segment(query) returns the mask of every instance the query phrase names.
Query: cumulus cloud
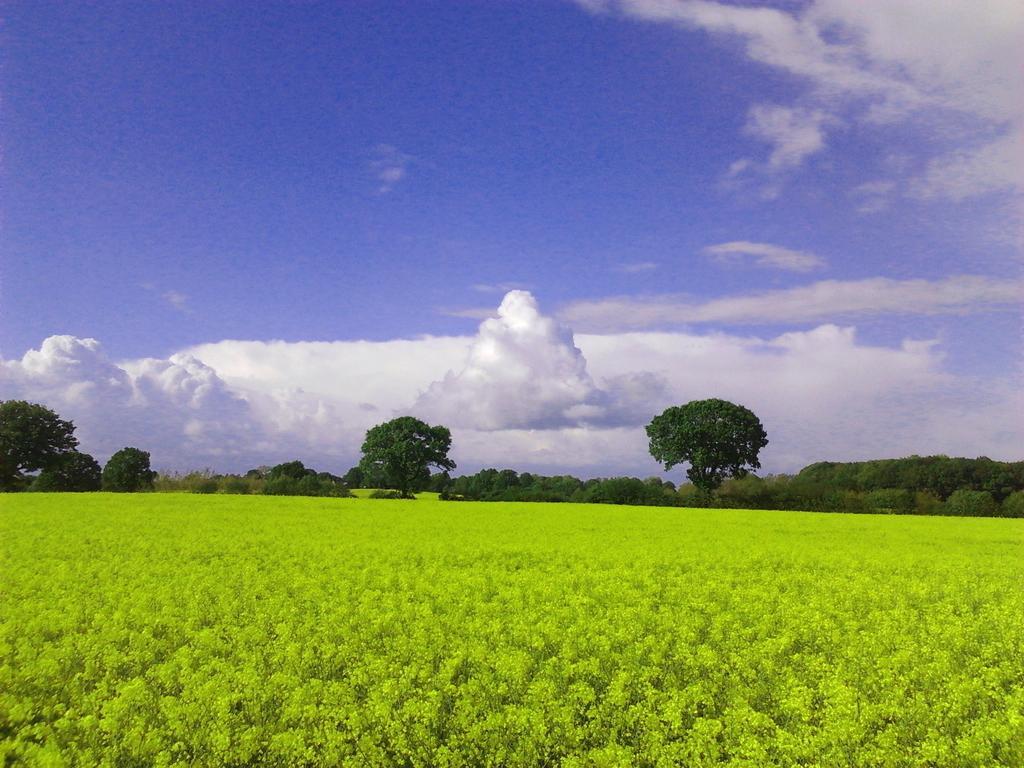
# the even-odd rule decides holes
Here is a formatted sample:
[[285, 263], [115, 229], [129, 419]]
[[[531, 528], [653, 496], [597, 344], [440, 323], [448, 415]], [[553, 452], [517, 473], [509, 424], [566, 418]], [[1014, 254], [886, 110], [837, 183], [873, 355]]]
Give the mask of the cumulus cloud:
[[812, 253], [769, 244], [744, 241], [732, 241], [703, 248], [703, 253], [710, 255], [722, 262], [734, 262], [745, 256], [753, 257], [755, 265], [799, 272], [809, 271], [824, 265], [824, 259]]
[[[1019, 40], [1024, 39], [1024, 5], [1016, 0], [981, 0], [969, 3], [936, 3], [931, 0], [815, 0], [786, 9], [699, 0], [576, 0], [589, 11], [611, 13], [655, 23], [665, 23], [739, 40], [748, 59], [791, 75], [807, 86], [798, 106], [753, 107], [748, 129], [774, 143], [768, 167], [794, 165], [823, 147], [821, 127], [833, 115], [850, 115], [864, 127], [910, 122], [929, 132], [927, 171], [910, 187], [913, 194], [959, 199], [995, 191], [1021, 192], [1024, 187], [1024, 145], [1018, 140], [1024, 127], [1024, 68]], [[751, 166], [746, 158], [733, 165], [734, 174]], [[991, 136], [977, 144], [977, 135]]]
[[153, 449], [155, 461], [197, 463], [239, 454], [251, 448], [255, 435], [252, 415], [247, 403], [229, 390], [212, 369], [188, 355], [176, 355], [166, 360], [144, 359], [126, 367], [113, 363], [96, 340], [54, 335], [45, 340], [38, 350], [29, 350], [20, 360], [0, 361], [0, 398], [42, 402], [75, 422], [82, 445], [102, 459], [127, 444]]
[[[415, 403], [413, 412], [446, 423], [483, 430], [516, 429], [546, 429], [607, 422], [615, 417], [621, 400], [597, 385], [587, 372], [586, 362], [569, 329], [541, 313], [533, 296], [526, 291], [511, 291], [505, 296], [494, 317], [484, 320], [472, 345], [465, 363], [458, 371], [450, 370], [442, 379], [431, 384]], [[624, 395], [636, 384], [622, 380], [619, 392]]]
[[941, 344], [933, 339], [908, 339], [893, 347], [863, 343], [853, 327], [831, 324], [770, 336], [684, 332], [573, 333], [540, 310], [530, 294], [513, 291], [473, 337], [426, 337], [379, 342], [220, 342], [184, 350], [168, 358], [113, 363], [96, 340], [57, 335], [17, 360], [0, 360], [0, 399], [19, 398], [45, 403], [76, 423], [83, 448], [102, 459], [128, 443], [150, 450], [157, 467], [172, 469], [211, 467], [225, 471], [298, 458], [320, 468], [342, 471], [356, 461], [365, 428], [406, 412], [453, 427], [453, 456], [462, 472], [490, 466], [593, 475], [657, 473], [658, 467], [648, 455], [643, 425], [666, 406], [704, 397], [724, 397], [752, 408], [764, 422], [771, 441], [762, 458], [766, 471], [790, 471], [816, 460], [937, 453], [1017, 459], [1024, 440], [1024, 386], [1010, 375], [982, 380], [946, 371]]
[[1019, 311], [1024, 290], [1024, 281], [996, 279], [978, 276], [953, 276], [942, 280], [873, 278], [852, 281], [824, 280], [809, 285], [699, 302], [677, 295], [615, 297], [570, 303], [558, 315], [581, 329], [605, 331], [695, 323], [760, 324], [810, 322], [859, 316], [965, 314], [987, 311]]

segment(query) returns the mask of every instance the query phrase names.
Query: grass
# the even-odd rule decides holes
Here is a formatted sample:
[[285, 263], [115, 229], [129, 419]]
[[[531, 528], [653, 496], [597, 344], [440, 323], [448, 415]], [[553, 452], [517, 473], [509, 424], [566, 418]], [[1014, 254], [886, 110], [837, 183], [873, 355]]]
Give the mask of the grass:
[[[439, 493], [435, 492], [425, 491], [414, 493], [416, 500], [438, 501], [439, 497]], [[369, 498], [371, 494], [375, 492], [376, 489], [352, 489], [351, 492], [357, 498]]]
[[1024, 754], [1024, 521], [576, 505], [181, 495], [27, 494], [0, 498], [0, 759], [6, 765], [565, 766], [1021, 766]]

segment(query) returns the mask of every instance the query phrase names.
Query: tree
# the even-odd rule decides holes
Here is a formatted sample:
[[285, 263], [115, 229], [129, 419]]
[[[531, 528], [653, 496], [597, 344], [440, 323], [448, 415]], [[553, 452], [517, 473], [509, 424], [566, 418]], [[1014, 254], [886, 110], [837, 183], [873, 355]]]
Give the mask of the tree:
[[105, 466], [102, 473], [102, 486], [104, 490], [119, 492], [132, 492], [152, 489], [156, 473], [150, 469], [150, 454], [137, 448], [131, 447], [126, 447], [113, 454]]
[[456, 464], [446, 456], [451, 446], [451, 432], [444, 426], [431, 426], [413, 417], [403, 416], [373, 427], [367, 432], [362, 448], [363, 457], [359, 465], [365, 478], [380, 478], [386, 487], [400, 490], [404, 496], [411, 496], [412, 491], [426, 487], [430, 481], [430, 466], [449, 471], [455, 468]]
[[363, 471], [357, 466], [352, 467], [343, 475], [342, 480], [343, 485], [348, 488], [359, 488], [363, 487]]
[[943, 512], [948, 515], [984, 517], [994, 516], [998, 515], [998, 506], [989, 492], [985, 491], [978, 491], [961, 488], [952, 493], [945, 503]]
[[290, 478], [297, 481], [312, 475], [317, 475], [314, 470], [306, 468], [301, 461], [296, 460], [279, 464], [273, 467], [265, 474], [265, 479], [270, 480], [281, 478]]
[[742, 477], [747, 474], [747, 467], [759, 469], [758, 452], [769, 443], [765, 432], [758, 418], [748, 408], [720, 399], [706, 399], [668, 408], [646, 427], [651, 455], [668, 470], [681, 462], [688, 462], [687, 478], [705, 494], [715, 490], [726, 477]]
[[80, 492], [99, 491], [101, 487], [101, 467], [91, 455], [74, 451], [70, 451], [61, 455], [38, 475], [30, 486], [30, 490], [44, 492]]
[[0, 403], [0, 490], [17, 490], [25, 484], [25, 474], [44, 469], [54, 464], [60, 456], [77, 448], [78, 441], [73, 434], [75, 428], [72, 422], [63, 420], [53, 411], [42, 405], [13, 400]]

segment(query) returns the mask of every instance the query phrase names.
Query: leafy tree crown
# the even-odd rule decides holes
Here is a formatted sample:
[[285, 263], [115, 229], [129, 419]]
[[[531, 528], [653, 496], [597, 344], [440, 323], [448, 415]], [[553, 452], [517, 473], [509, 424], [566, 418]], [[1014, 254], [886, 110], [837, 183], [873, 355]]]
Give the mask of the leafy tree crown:
[[742, 477], [749, 470], [761, 467], [758, 458], [759, 450], [768, 444], [767, 436], [759, 419], [748, 408], [720, 399], [704, 399], [669, 408], [654, 418], [646, 428], [651, 455], [668, 470], [681, 463], [688, 462], [687, 476], [694, 485], [706, 492], [714, 491], [726, 477]]
[[359, 466], [365, 478], [373, 478], [386, 487], [397, 489], [407, 495], [430, 484], [430, 467], [451, 471], [457, 466], [447, 455], [451, 445], [451, 435], [449, 430], [442, 426], [431, 426], [420, 420], [410, 416], [403, 416], [368, 429], [362, 448], [363, 457]]
[[156, 473], [150, 469], [150, 453], [134, 447], [126, 447], [113, 454], [105, 466], [102, 473], [102, 486], [104, 490], [119, 492], [131, 492], [152, 489]]
[[16, 400], [0, 402], [0, 490], [16, 490], [22, 486], [25, 480], [24, 473], [46, 469], [53, 464], [64, 454], [75, 449], [79, 443], [73, 434], [75, 428], [72, 422], [61, 419], [55, 412], [42, 405]]

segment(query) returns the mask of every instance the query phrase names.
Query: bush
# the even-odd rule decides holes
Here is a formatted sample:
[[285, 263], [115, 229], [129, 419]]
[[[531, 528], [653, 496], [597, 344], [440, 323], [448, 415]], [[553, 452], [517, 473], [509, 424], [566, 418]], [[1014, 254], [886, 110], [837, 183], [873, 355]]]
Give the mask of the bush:
[[962, 489], [954, 492], [946, 501], [943, 509], [944, 513], [950, 515], [980, 517], [995, 516], [999, 510], [991, 494], [986, 491], [977, 491]]
[[248, 494], [254, 492], [254, 484], [259, 481], [255, 478], [247, 478], [234, 475], [228, 475], [223, 478], [221, 484], [221, 492], [228, 494]]
[[1024, 518], [1024, 491], [1017, 491], [1007, 496], [1002, 503], [1001, 512], [1003, 517], [1020, 518]]
[[914, 495], [906, 489], [890, 488], [884, 488], [868, 492], [864, 498], [865, 507], [871, 512], [876, 513], [901, 514], [911, 514], [914, 509]]
[[370, 494], [368, 498], [373, 499], [395, 499], [416, 498], [412, 495], [405, 496], [401, 491], [385, 489], [377, 489]]
[[285, 476], [269, 477], [263, 483], [262, 493], [266, 495], [298, 495], [298, 481], [293, 478]]
[[351, 492], [336, 481], [319, 477], [314, 473], [298, 479], [284, 475], [269, 478], [263, 482], [262, 493], [268, 495], [308, 496], [317, 497], [352, 497]]
[[690, 483], [685, 483], [679, 487], [676, 493], [679, 505], [683, 507], [696, 508], [707, 507], [711, 505], [711, 497], [706, 493]]
[[914, 513], [920, 515], [938, 515], [942, 514], [942, 501], [935, 494], [925, 491], [920, 491], [914, 494]]
[[150, 453], [133, 447], [126, 447], [116, 452], [107, 463], [102, 472], [102, 489], [117, 492], [132, 492], [148, 490], [153, 490], [156, 473], [150, 469]]
[[218, 492], [220, 487], [220, 484], [217, 478], [209, 477], [211, 478], [204, 478], [196, 483], [192, 490], [193, 493], [206, 494], [214, 494]]

